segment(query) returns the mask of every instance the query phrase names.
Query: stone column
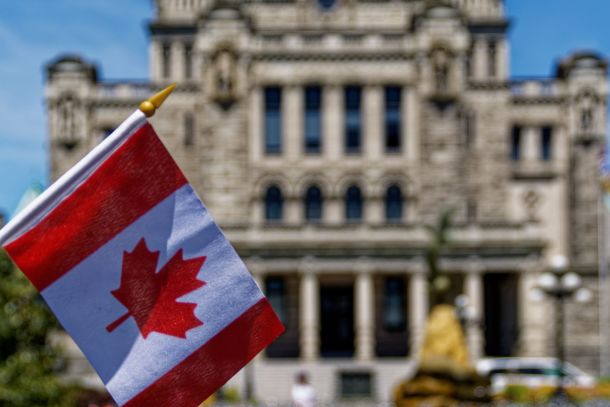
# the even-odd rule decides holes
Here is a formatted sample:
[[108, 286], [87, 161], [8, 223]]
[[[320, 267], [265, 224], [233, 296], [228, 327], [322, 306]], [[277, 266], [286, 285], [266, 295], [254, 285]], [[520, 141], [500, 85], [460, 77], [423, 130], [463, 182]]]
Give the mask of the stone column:
[[324, 87], [322, 108], [323, 110], [322, 118], [323, 122], [323, 133], [324, 138], [323, 142], [325, 146], [324, 151], [324, 158], [335, 161], [339, 159], [343, 153], [344, 142], [343, 125], [344, 115], [342, 87], [334, 85]]
[[410, 314], [409, 318], [410, 326], [410, 345], [411, 357], [417, 357], [422, 343], [423, 339], [428, 312], [428, 284], [423, 264], [418, 264], [411, 274], [409, 286], [409, 308]]
[[473, 78], [476, 80], [481, 80], [486, 78], [487, 74], [487, 61], [488, 57], [487, 50], [487, 42], [482, 38], [475, 38], [474, 43], [473, 56], [473, 60], [471, 61], [472, 67]]
[[356, 281], [356, 313], [355, 317], [356, 335], [356, 359], [362, 361], [367, 361], [372, 359], [374, 355], [374, 291], [372, 274], [370, 268], [364, 266], [357, 270]]
[[180, 41], [173, 41], [171, 44], [171, 70], [170, 75], [172, 80], [178, 81], [182, 81], [184, 74], [184, 61], [183, 57], [184, 51], [184, 44]]
[[482, 322], [484, 317], [484, 308], [483, 303], [484, 299], [482, 275], [482, 270], [476, 263], [471, 269], [467, 271], [465, 285], [465, 293], [469, 299], [471, 310], [470, 321], [468, 321], [466, 331], [467, 343], [471, 359], [473, 362], [482, 357], [484, 353], [483, 344], [484, 341], [480, 322]]
[[162, 44], [158, 41], [151, 41], [149, 51], [150, 49], [150, 55], [149, 59], [150, 75], [152, 81], [155, 82], [160, 80], [162, 76], [162, 48]]
[[365, 158], [369, 160], [377, 160], [381, 158], [385, 144], [383, 130], [383, 94], [381, 86], [365, 86], [363, 89], [363, 103], [362, 116], [363, 120], [362, 143], [364, 150]]
[[319, 353], [319, 285], [315, 270], [309, 267], [305, 267], [301, 272], [300, 293], [299, 309], [300, 311], [300, 338], [301, 358], [306, 361], [317, 360]]
[[299, 86], [286, 86], [284, 89], [284, 94], [282, 110], [282, 132], [284, 135], [284, 149], [286, 158], [291, 161], [297, 160], [302, 152], [303, 138], [303, 89]]
[[497, 41], [497, 48], [496, 52], [497, 58], [497, 62], [496, 66], [497, 72], [497, 78], [501, 80], [506, 80], [509, 76], [510, 56], [508, 41], [505, 39], [501, 39]]
[[540, 153], [540, 140], [539, 127], [528, 126], [523, 128], [522, 133], [521, 147], [522, 149], [522, 160], [526, 162], [534, 162], [538, 161]]
[[256, 162], [262, 159], [263, 155], [264, 137], [264, 110], [263, 106], [264, 100], [261, 86], [257, 86], [250, 92], [248, 113], [249, 122], [248, 130], [249, 136], [249, 157], [252, 162]]

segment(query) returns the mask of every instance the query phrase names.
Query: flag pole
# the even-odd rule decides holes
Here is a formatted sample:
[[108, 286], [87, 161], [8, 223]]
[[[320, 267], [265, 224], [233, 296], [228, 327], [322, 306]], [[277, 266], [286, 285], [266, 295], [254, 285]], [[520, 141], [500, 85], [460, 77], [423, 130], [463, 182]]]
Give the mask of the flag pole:
[[172, 83], [172, 84], [159, 92], [155, 94], [148, 99], [142, 102], [139, 106], [139, 110], [143, 112], [147, 117], [152, 117], [156, 111], [163, 103], [176, 87], [176, 83]]

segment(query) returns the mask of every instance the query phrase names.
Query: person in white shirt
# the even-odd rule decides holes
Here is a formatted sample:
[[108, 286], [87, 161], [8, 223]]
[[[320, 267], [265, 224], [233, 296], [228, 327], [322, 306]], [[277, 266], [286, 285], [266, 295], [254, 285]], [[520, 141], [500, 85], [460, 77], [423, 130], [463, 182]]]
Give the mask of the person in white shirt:
[[308, 378], [307, 373], [303, 372], [299, 372], [296, 376], [295, 384], [293, 385], [291, 393], [294, 407], [316, 407], [316, 400], [315, 391], [313, 387], [309, 382]]

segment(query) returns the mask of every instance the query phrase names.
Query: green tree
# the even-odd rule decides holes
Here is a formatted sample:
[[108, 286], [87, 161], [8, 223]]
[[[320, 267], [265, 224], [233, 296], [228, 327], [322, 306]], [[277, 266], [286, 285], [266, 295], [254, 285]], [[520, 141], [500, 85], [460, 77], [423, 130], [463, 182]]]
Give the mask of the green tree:
[[447, 294], [451, 286], [451, 281], [448, 276], [442, 273], [439, 267], [439, 262], [442, 252], [448, 248], [450, 244], [449, 233], [452, 223], [452, 218], [455, 210], [451, 208], [443, 211], [438, 218], [436, 224], [432, 225], [426, 225], [430, 238], [430, 242], [426, 249], [426, 261], [428, 269], [428, 274], [429, 300], [431, 307], [448, 301]]
[[0, 250], [0, 404], [17, 407], [34, 406], [69, 406], [74, 404], [75, 390], [62, 384], [57, 376], [63, 365], [63, 361], [55, 348], [48, 343], [48, 333], [58, 327], [57, 322], [36, 290], [19, 270], [13, 264], [6, 253]]

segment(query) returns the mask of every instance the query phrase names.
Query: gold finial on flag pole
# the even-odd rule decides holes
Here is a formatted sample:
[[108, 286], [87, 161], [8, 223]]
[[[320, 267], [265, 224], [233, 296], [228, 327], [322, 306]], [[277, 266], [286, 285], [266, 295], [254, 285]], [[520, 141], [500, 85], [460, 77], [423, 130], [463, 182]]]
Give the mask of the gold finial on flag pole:
[[165, 100], [174, 89], [176, 87], [176, 83], [174, 83], [157, 93], [152, 96], [148, 99], [144, 101], [139, 105], [139, 109], [148, 117], [152, 117], [157, 109], [162, 105]]

